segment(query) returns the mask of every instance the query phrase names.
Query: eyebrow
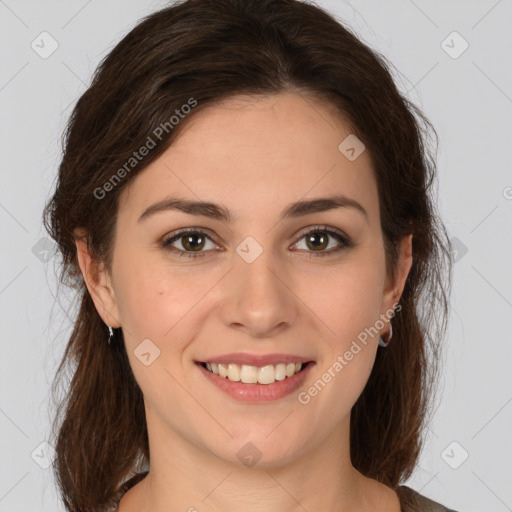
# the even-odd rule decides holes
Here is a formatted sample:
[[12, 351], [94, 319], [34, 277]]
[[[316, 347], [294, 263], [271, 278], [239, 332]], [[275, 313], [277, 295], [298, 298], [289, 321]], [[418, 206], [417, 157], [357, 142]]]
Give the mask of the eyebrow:
[[[180, 211], [191, 215], [202, 216], [230, 223], [238, 219], [225, 206], [211, 202], [197, 201], [176, 197], [169, 197], [149, 206], [139, 217], [138, 222], [142, 221], [157, 213], [165, 211], [174, 210]], [[344, 207], [351, 208], [360, 213], [365, 217], [366, 222], [368, 222], [368, 213], [360, 203], [353, 199], [338, 193], [337, 195], [305, 201], [298, 201], [287, 206], [281, 213], [280, 220], [298, 217], [313, 213], [322, 212]]]

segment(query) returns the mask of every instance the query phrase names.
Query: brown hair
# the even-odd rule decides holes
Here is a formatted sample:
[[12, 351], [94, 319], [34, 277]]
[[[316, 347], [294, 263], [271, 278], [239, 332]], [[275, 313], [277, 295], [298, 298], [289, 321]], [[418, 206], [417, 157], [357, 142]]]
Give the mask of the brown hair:
[[[422, 437], [438, 377], [441, 341], [446, 329], [451, 272], [450, 244], [429, 192], [436, 173], [435, 156], [427, 141], [430, 130], [438, 139], [435, 130], [418, 108], [398, 92], [384, 57], [363, 44], [348, 28], [319, 6], [296, 0], [188, 0], [171, 5], [142, 19], [105, 57], [94, 74], [92, 82], [73, 109], [63, 140], [64, 149], [55, 191], [44, 212], [45, 227], [57, 243], [62, 257], [61, 281], [75, 288], [81, 305], [54, 382], [54, 393], [66, 367], [73, 371], [66, 397], [59, 404], [53, 427], [55, 454], [54, 472], [66, 507], [71, 511], [97, 511], [111, 503], [118, 487], [150, 461], [143, 397], [129, 365], [121, 329], [111, 345], [107, 344], [107, 331], [86, 288], [77, 262], [74, 228], [85, 228], [90, 253], [109, 268], [119, 195], [126, 185], [171, 144], [187, 121], [199, 110], [237, 94], [261, 95], [292, 91], [325, 101], [367, 146], [378, 187], [381, 223], [389, 275], [395, 275], [399, 241], [408, 234], [413, 233], [413, 262], [401, 299], [401, 310], [393, 319], [393, 339], [388, 348], [379, 350], [369, 381], [351, 412], [351, 459], [356, 470], [393, 488], [411, 475], [422, 447]], [[147, 143], [149, 136], [157, 145], [128, 171], [126, 165], [135, 151]], [[186, 117], [179, 114], [184, 105], [196, 103]], [[168, 122], [173, 114], [179, 115], [179, 123]]]

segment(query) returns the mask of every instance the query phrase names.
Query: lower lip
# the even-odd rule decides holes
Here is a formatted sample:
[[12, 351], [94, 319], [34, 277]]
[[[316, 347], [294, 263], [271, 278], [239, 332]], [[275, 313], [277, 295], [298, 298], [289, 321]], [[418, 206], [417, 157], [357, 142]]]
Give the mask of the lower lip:
[[261, 384], [247, 384], [231, 381], [227, 378], [221, 377], [211, 372], [198, 363], [196, 365], [209, 381], [238, 401], [258, 403], [275, 401], [284, 397], [296, 391], [304, 382], [315, 363], [310, 361], [304, 369], [290, 377], [286, 377], [284, 380], [275, 382], [267, 385]]

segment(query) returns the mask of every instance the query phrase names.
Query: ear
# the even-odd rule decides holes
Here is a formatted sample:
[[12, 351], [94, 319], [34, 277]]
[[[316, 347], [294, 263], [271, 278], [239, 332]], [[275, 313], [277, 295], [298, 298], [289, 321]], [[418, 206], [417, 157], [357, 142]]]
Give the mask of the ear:
[[413, 235], [411, 234], [402, 238], [399, 250], [399, 256], [397, 272], [394, 280], [393, 281], [389, 275], [386, 280], [386, 286], [384, 290], [381, 313], [384, 314], [388, 311], [396, 309], [395, 304], [399, 303], [412, 263], [412, 241]]
[[77, 258], [85, 283], [94, 303], [99, 315], [106, 324], [114, 328], [120, 327], [119, 314], [112, 284], [111, 278], [103, 263], [98, 261], [92, 257], [89, 250], [87, 233], [83, 229], [77, 228], [74, 232], [77, 251]]

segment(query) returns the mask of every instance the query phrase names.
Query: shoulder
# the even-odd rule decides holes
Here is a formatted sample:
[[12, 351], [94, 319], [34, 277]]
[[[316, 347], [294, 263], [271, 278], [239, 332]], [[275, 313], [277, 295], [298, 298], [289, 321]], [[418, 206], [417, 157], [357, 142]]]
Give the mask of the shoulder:
[[447, 508], [441, 504], [430, 499], [420, 494], [416, 491], [406, 486], [401, 485], [395, 489], [400, 499], [401, 507], [402, 512], [458, 512]]

